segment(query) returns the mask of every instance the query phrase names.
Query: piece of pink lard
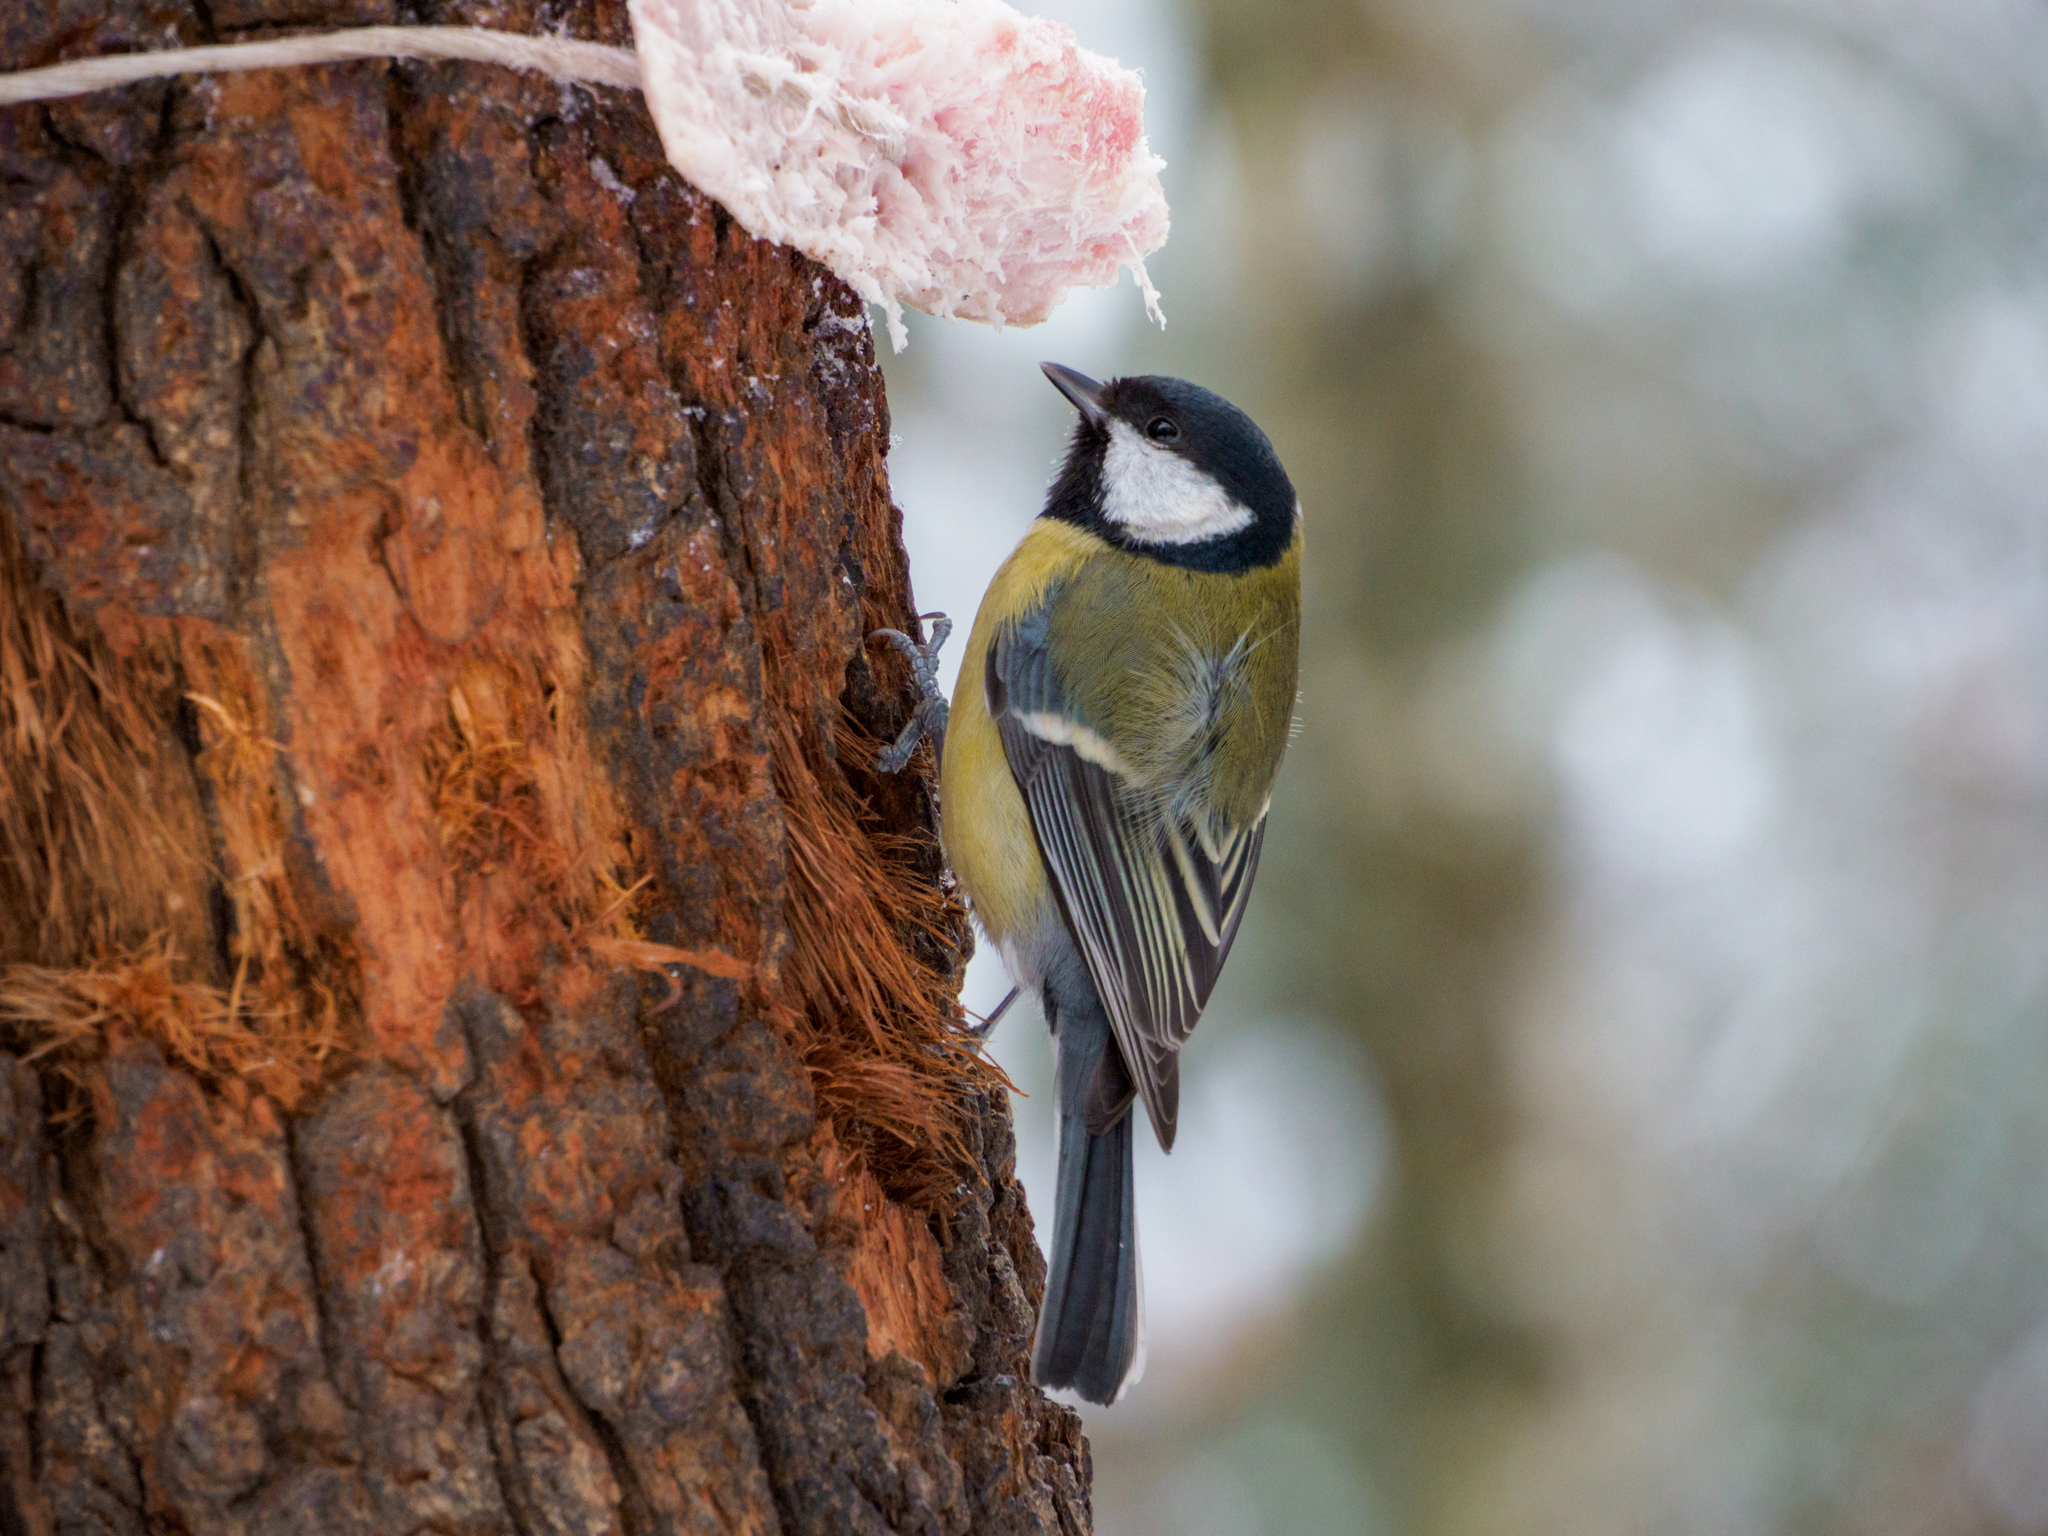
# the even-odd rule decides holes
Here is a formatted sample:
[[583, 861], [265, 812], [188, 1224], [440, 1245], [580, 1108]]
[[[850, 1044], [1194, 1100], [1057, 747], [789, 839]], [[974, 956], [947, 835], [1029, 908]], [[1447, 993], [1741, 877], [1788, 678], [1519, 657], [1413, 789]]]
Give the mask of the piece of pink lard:
[[1002, 325], [1040, 322], [1074, 286], [1109, 287], [1129, 265], [1155, 318], [1159, 309], [1142, 261], [1165, 242], [1169, 222], [1159, 169], [1142, 132], [1143, 86], [1135, 73], [1081, 48], [1065, 24], [1024, 16], [999, 0], [631, 0], [646, 94], [672, 164], [757, 236], [789, 244], [827, 265], [888, 315], [892, 341], [904, 344], [900, 307]]

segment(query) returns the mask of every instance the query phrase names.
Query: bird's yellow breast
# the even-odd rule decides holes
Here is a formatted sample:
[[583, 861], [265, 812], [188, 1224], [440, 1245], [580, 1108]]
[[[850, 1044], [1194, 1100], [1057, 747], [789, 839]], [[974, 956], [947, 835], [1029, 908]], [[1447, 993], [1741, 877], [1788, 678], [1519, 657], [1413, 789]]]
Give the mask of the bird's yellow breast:
[[984, 680], [987, 654], [998, 627], [1038, 607], [1053, 587], [1093, 557], [1111, 552], [1111, 546], [1098, 537], [1064, 522], [1041, 518], [1034, 525], [998, 571], [982, 601], [967, 642], [949, 716], [941, 775], [941, 830], [946, 856], [984, 929], [999, 946], [1010, 936], [1030, 933], [1057, 914], [1023, 800], [1010, 771], [997, 730], [987, 708]]

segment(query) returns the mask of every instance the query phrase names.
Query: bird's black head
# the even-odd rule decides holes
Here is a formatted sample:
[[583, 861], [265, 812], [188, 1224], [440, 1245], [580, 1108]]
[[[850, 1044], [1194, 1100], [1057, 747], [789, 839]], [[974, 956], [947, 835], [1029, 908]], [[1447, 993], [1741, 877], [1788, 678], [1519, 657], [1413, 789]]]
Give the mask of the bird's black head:
[[1045, 363], [1041, 368], [1081, 414], [1066, 461], [1049, 494], [1044, 514], [1087, 528], [1114, 545], [1171, 564], [1206, 571], [1236, 571], [1276, 563], [1292, 542], [1298, 516], [1297, 496], [1268, 438], [1244, 412], [1208, 390], [1178, 379], [1155, 376], [1124, 377], [1102, 385], [1060, 365]]

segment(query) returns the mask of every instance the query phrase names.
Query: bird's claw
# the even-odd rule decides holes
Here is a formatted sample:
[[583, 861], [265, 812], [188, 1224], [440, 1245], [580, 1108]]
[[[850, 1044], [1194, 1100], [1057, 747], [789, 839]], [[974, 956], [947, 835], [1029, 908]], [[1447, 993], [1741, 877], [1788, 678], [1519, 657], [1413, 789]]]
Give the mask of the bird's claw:
[[985, 1042], [993, 1032], [1000, 1020], [1019, 996], [1020, 988], [1013, 987], [994, 1009], [977, 1023], [967, 1026], [966, 1033], [978, 1042]]
[[928, 736], [933, 742], [935, 757], [942, 758], [949, 704], [937, 683], [940, 650], [954, 627], [946, 614], [917, 615], [919, 623], [928, 618], [933, 622], [930, 642], [922, 642], [898, 630], [885, 628], [872, 632], [869, 639], [886, 639], [901, 652], [909, 663], [919, 700], [910, 719], [896, 740], [876, 754], [875, 766], [880, 772], [893, 774], [901, 771], [909, 762], [920, 742]]

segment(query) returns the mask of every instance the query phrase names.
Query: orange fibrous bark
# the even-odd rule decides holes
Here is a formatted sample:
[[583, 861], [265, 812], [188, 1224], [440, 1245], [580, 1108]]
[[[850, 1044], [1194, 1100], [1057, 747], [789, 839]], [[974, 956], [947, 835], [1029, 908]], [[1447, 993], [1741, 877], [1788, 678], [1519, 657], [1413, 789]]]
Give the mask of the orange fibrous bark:
[[[37, 589], [11, 532], [0, 527], [0, 841], [0, 962], [0, 1021], [32, 1058], [49, 1057], [70, 1076], [123, 1031], [141, 1035], [212, 1083], [243, 1077], [287, 1106], [298, 1102], [345, 1043], [350, 961], [345, 937], [320, 934], [300, 909], [284, 871], [284, 833], [274, 752], [252, 725], [252, 683], [235, 638], [201, 621], [164, 621], [142, 626], [127, 656], [72, 621], [52, 594]], [[208, 917], [208, 892], [226, 897], [219, 933]], [[199, 739], [189, 755], [177, 747], [180, 720]]]
[[[341, 1045], [340, 1010], [331, 992], [313, 1005], [282, 1008], [250, 986], [246, 964], [227, 988], [180, 978], [190, 971], [167, 938], [161, 937], [132, 950], [106, 952], [91, 965], [63, 968], [18, 964], [0, 969], [0, 1023], [32, 1062], [48, 1059], [74, 1089], [89, 1082], [84, 1069], [132, 1037], [155, 1043], [169, 1061], [232, 1093], [261, 1092], [287, 1111], [296, 1108]], [[72, 1116], [85, 1108], [82, 1098], [69, 1094], [59, 1113]]]
[[839, 766], [870, 767], [875, 744], [849, 726], [836, 733], [837, 763], [815, 765], [787, 720], [775, 740], [776, 785], [788, 822], [792, 955], [785, 971], [794, 1007], [786, 1016], [818, 1095], [847, 1149], [864, 1159], [888, 1189], [930, 1210], [943, 1210], [969, 1155], [959, 1115], [970, 1091], [1008, 1087], [1008, 1080], [961, 1026], [956, 980], [930, 957], [956, 946], [965, 910], [916, 866], [929, 839], [877, 829]]

